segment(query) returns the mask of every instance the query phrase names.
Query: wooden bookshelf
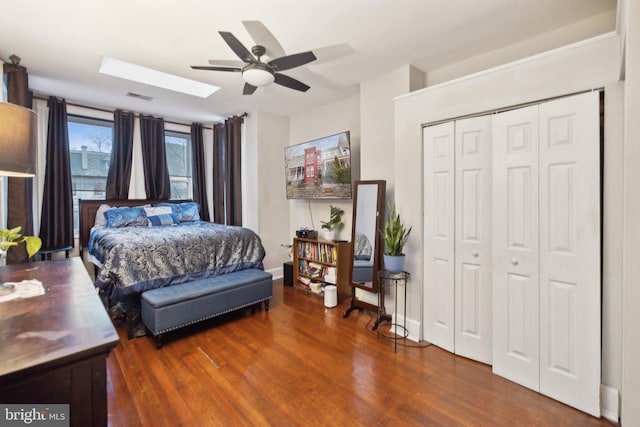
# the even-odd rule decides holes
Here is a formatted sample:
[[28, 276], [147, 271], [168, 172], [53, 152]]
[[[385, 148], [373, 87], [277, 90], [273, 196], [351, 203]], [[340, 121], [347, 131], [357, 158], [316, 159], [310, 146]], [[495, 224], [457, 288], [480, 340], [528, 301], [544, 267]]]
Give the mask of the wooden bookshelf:
[[339, 300], [348, 299], [352, 293], [350, 284], [352, 263], [351, 259], [351, 243], [346, 241], [338, 242], [300, 238], [294, 238], [292, 251], [293, 255], [293, 278], [294, 286], [311, 291], [313, 287], [312, 283], [322, 283], [333, 284], [337, 286]]

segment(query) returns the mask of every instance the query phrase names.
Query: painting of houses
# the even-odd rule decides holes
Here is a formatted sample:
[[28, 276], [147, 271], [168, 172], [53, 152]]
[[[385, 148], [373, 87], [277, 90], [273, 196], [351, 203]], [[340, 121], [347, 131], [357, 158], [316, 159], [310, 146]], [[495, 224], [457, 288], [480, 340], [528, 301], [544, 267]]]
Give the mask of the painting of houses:
[[286, 182], [287, 199], [321, 199], [325, 198], [342, 199], [351, 199], [351, 157], [349, 131], [285, 148]]

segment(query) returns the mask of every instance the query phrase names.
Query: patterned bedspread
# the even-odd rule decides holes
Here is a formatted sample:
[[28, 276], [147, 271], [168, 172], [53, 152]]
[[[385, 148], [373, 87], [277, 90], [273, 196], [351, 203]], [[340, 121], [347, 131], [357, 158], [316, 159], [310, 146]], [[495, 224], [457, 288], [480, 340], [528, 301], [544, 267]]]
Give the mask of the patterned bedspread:
[[250, 229], [234, 226], [228, 226], [202, 221], [181, 223], [175, 226], [153, 227], [94, 228], [91, 233], [88, 247], [89, 253], [102, 265], [95, 283], [109, 298], [113, 304], [128, 295], [142, 292], [146, 290], [250, 268], [264, 268], [262, 263], [265, 253], [259, 237]]

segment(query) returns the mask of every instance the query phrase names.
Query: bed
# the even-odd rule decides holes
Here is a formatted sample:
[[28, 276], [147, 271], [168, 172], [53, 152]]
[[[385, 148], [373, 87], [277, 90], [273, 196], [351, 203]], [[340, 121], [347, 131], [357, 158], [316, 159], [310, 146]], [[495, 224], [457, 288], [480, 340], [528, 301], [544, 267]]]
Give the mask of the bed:
[[[259, 237], [252, 231], [244, 227], [227, 226], [199, 220], [199, 215], [193, 215], [194, 202], [189, 201], [138, 200], [80, 200], [80, 254], [85, 255], [95, 265], [96, 279], [95, 283], [104, 301], [113, 312], [118, 311], [127, 317], [129, 335], [144, 335], [137, 323], [141, 293], [153, 289], [176, 285], [248, 269], [263, 269], [264, 249]], [[152, 220], [161, 223], [151, 224]]]

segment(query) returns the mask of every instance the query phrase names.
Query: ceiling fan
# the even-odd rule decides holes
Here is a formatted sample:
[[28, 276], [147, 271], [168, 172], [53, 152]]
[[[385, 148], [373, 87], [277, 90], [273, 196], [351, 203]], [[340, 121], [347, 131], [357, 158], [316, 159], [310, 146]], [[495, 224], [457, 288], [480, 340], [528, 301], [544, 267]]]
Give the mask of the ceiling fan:
[[[255, 43], [250, 52], [231, 32], [218, 31], [231, 50], [243, 61], [209, 60], [210, 66], [191, 66], [191, 69], [234, 72], [241, 72], [245, 82], [242, 95], [252, 95], [258, 87], [263, 87], [275, 83], [298, 91], [305, 92], [311, 87], [281, 72], [307, 64], [317, 59], [313, 52], [309, 51], [288, 55], [284, 51], [275, 38], [260, 21], [242, 21]], [[275, 58], [263, 63], [261, 59], [265, 54], [270, 58]]]

